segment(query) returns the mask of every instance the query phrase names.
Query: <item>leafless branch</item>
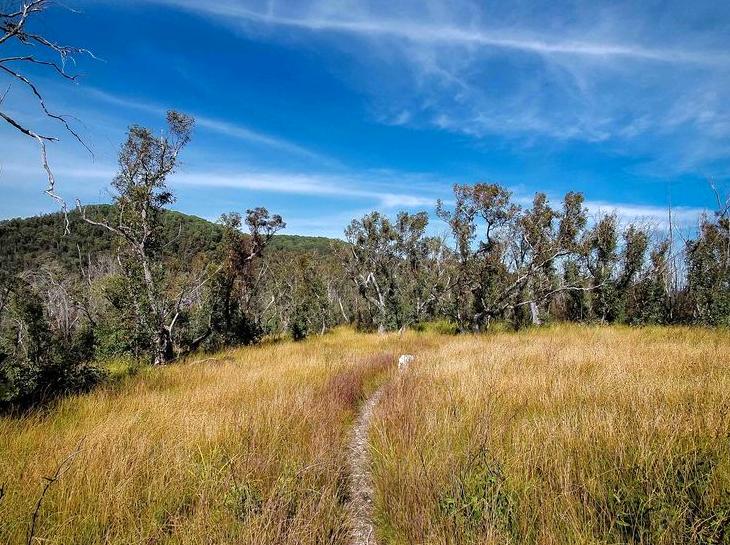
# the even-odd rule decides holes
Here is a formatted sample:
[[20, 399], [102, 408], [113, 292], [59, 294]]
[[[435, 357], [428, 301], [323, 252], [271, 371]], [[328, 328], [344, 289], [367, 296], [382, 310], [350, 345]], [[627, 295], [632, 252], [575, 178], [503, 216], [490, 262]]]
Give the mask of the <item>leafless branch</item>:
[[[93, 152], [67, 120], [71, 117], [52, 113], [47, 106], [45, 98], [40, 89], [30, 78], [24, 75], [11, 65], [39, 65], [50, 69], [56, 74], [67, 81], [76, 81], [77, 76], [66, 73], [65, 66], [68, 61], [75, 63], [75, 55], [85, 54], [95, 58], [91, 52], [86, 49], [58, 44], [41, 35], [28, 29], [28, 24], [31, 17], [46, 10], [51, 4], [51, 0], [23, 0], [15, 11], [0, 12], [0, 46], [13, 44], [18, 48], [34, 48], [34, 54], [20, 53], [5, 57], [0, 57], [0, 71], [13, 80], [18, 81], [33, 94], [45, 116], [57, 122], [93, 156]], [[56, 181], [49, 163], [46, 143], [57, 142], [58, 138], [42, 134], [24, 123], [0, 111], [0, 118], [22, 134], [34, 139], [39, 145], [42, 165], [47, 177], [48, 184], [44, 192], [59, 204], [64, 214], [65, 222], [65, 233], [69, 233], [69, 223], [66, 203], [56, 191]], [[39, 57], [44, 53], [59, 56], [59, 61]], [[9, 86], [0, 98], [0, 106], [10, 90]]]
[[730, 211], [730, 195], [723, 197], [716, 183], [713, 178], [708, 178], [708, 183], [715, 196], [717, 209], [715, 214], [719, 217], [725, 217]]
[[35, 533], [37, 520], [39, 514], [44, 500], [47, 493], [53, 484], [59, 480], [68, 469], [73, 459], [77, 456], [81, 449], [83, 443], [82, 439], [74, 451], [65, 458], [57, 467], [53, 475], [49, 477], [44, 477], [45, 484], [41, 493], [36, 503], [29, 525], [27, 534], [26, 545], [32, 545]]

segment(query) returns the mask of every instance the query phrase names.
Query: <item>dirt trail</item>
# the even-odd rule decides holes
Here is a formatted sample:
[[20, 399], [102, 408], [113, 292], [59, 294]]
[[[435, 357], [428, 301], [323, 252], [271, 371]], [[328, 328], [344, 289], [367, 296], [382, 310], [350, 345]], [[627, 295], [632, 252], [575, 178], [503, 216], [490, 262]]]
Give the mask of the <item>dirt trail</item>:
[[[373, 411], [382, 396], [386, 385], [382, 385], [379, 389], [370, 396], [363, 405], [355, 424], [351, 441], [349, 445], [350, 453], [350, 483], [349, 487], [350, 497], [349, 507], [351, 528], [350, 539], [350, 545], [376, 545], [375, 530], [373, 522], [373, 511], [374, 489], [370, 467], [371, 461], [369, 450], [368, 438]], [[414, 359], [413, 355], [406, 354], [399, 356], [397, 372], [404, 372]]]
[[368, 440], [368, 435], [373, 411], [383, 393], [382, 385], [364, 404], [355, 424], [353, 436], [349, 446], [350, 450], [350, 491], [351, 545], [376, 545], [374, 526], [372, 518], [374, 490], [370, 470], [370, 458]]

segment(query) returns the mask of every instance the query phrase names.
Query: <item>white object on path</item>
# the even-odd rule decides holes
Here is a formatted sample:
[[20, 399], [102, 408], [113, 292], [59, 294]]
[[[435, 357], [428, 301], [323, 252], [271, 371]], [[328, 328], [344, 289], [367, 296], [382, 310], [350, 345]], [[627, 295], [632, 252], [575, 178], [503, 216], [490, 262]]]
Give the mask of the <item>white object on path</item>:
[[399, 357], [398, 364], [398, 368], [399, 370], [403, 370], [407, 368], [410, 363], [415, 359], [415, 355], [404, 354]]

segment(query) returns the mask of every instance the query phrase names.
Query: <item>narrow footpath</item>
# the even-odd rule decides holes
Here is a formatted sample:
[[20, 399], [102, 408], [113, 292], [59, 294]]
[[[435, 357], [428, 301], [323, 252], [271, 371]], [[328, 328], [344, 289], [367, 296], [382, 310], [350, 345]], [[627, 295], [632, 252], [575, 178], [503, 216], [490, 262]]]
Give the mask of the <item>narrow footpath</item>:
[[[373, 412], [383, 394], [386, 385], [382, 385], [379, 389], [370, 396], [363, 405], [356, 421], [351, 441], [349, 445], [350, 455], [350, 481], [349, 485], [350, 501], [351, 545], [375, 545], [376, 541], [373, 520], [373, 511], [374, 489], [371, 471], [371, 460], [368, 439]], [[409, 355], [400, 356], [398, 364], [398, 371], [402, 372], [414, 358]]]

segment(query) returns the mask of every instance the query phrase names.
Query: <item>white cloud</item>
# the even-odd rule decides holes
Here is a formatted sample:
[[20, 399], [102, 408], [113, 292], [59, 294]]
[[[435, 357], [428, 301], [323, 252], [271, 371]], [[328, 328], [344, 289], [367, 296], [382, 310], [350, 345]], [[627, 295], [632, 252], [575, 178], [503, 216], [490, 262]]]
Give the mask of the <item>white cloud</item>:
[[[586, 201], [585, 205], [589, 213], [593, 215], [614, 214], [624, 223], [638, 222], [661, 228], [669, 227], [670, 208], [660, 206], [619, 203], [613, 203], [601, 201]], [[678, 206], [671, 208], [672, 225], [679, 227], [693, 227], [697, 225], [698, 220], [702, 214], [708, 211], [703, 208]]]
[[[113, 179], [117, 172], [112, 166], [101, 166], [97, 165], [86, 168], [73, 167], [69, 166], [54, 166], [53, 167], [54, 176], [59, 179], [66, 178], [70, 178], [78, 180], [104, 181], [108, 182]], [[23, 176], [41, 176], [45, 175], [41, 164], [27, 163], [6, 163], [0, 168], [0, 172], [10, 175]]]
[[[348, 173], [339, 174], [311, 173], [306, 174], [277, 171], [251, 171], [207, 172], [201, 171], [175, 175], [174, 183], [186, 186], [242, 189], [261, 192], [317, 196], [357, 200], [364, 209], [381, 208], [388, 210], [420, 208], [432, 212], [437, 199], [441, 198], [447, 205], [451, 204], [449, 185], [444, 181], [410, 173], [382, 172], [375, 171], [359, 175]], [[624, 223], [637, 222], [664, 229], [669, 223], [669, 208], [665, 206], [611, 202], [607, 201], [587, 200], [585, 206], [590, 215], [614, 214]], [[671, 210], [673, 225], [681, 227], [695, 227], [700, 216], [708, 211], [704, 208], [681, 206], [674, 206]], [[514, 189], [515, 201], [529, 207], [533, 198], [521, 189]], [[411, 181], [404, 185], [417, 191], [390, 190], [395, 179]], [[557, 204], [561, 199], [553, 199]]]
[[[255, 193], [310, 196], [316, 196], [337, 201], [337, 208], [328, 217], [293, 216], [290, 223], [297, 231], [339, 236], [341, 228], [351, 219], [373, 209], [381, 209], [387, 213], [402, 209], [424, 209], [431, 213], [432, 229], [441, 224], [432, 212], [437, 199], [441, 198], [448, 204], [451, 195], [447, 181], [422, 174], [382, 170], [359, 173], [344, 171], [338, 174], [311, 172], [261, 171], [248, 166], [227, 166], [225, 171], [205, 169], [199, 164], [195, 170], [178, 172], [172, 176], [170, 182], [173, 187], [194, 187], [202, 203], [207, 197], [206, 188], [242, 190]], [[53, 168], [57, 178], [63, 181], [63, 189], [71, 203], [81, 190], [87, 198], [95, 196], [108, 200], [108, 185], [116, 173], [114, 165], [98, 164], [86, 168], [75, 166], [65, 158]], [[668, 227], [669, 210], [666, 206], [647, 205], [588, 200], [585, 205], [590, 215], [596, 217], [603, 214], [616, 214], [623, 223], [637, 222], [661, 229]], [[14, 187], [27, 186], [26, 180], [41, 176], [40, 166], [32, 162], [4, 162], [0, 171], [0, 189], [12, 191]], [[696, 207], [676, 206], [671, 210], [675, 227], [686, 228], [696, 227], [698, 218], [708, 210]], [[523, 187], [513, 188], [516, 202], [529, 207], [533, 197]], [[49, 209], [50, 203], [42, 199], [43, 210]], [[555, 198], [553, 202], [558, 203], [561, 199]]]
[[512, 30], [487, 30], [477, 27], [418, 21], [411, 17], [389, 18], [370, 17], [358, 19], [348, 17], [352, 3], [339, 4], [343, 9], [337, 9], [337, 3], [311, 3], [313, 8], [333, 12], [334, 16], [326, 17], [309, 14], [302, 16], [290, 16], [274, 11], [272, 2], [265, 13], [250, 8], [250, 2], [233, 0], [213, 2], [200, 2], [196, 0], [150, 0], [214, 16], [237, 19], [242, 21], [297, 28], [314, 31], [338, 32], [371, 36], [388, 36], [426, 44], [447, 44], [465, 46], [483, 46], [493, 48], [524, 51], [541, 55], [569, 55], [595, 57], [622, 57], [671, 63], [690, 63], [716, 65], [730, 64], [730, 56], [724, 51], [708, 52], [666, 48], [653, 48], [635, 44], [539, 37], [517, 33]]
[[374, 185], [382, 187], [381, 182], [362, 176], [312, 173], [308, 174], [281, 172], [248, 171], [223, 173], [209, 172], [196, 172], [182, 173], [175, 176], [173, 183], [187, 186], [229, 188], [266, 192], [368, 200], [383, 208], [406, 208], [433, 207], [437, 197], [373, 189]]
[[[197, 127], [232, 138], [276, 149], [283, 152], [319, 161], [331, 165], [338, 164], [335, 160], [324, 156], [284, 139], [271, 136], [241, 125], [232, 123], [191, 112], [187, 112], [195, 118]], [[165, 115], [167, 109], [157, 105], [114, 95], [97, 89], [89, 88], [85, 90], [88, 96], [120, 107], [142, 111], [161, 117]]]

